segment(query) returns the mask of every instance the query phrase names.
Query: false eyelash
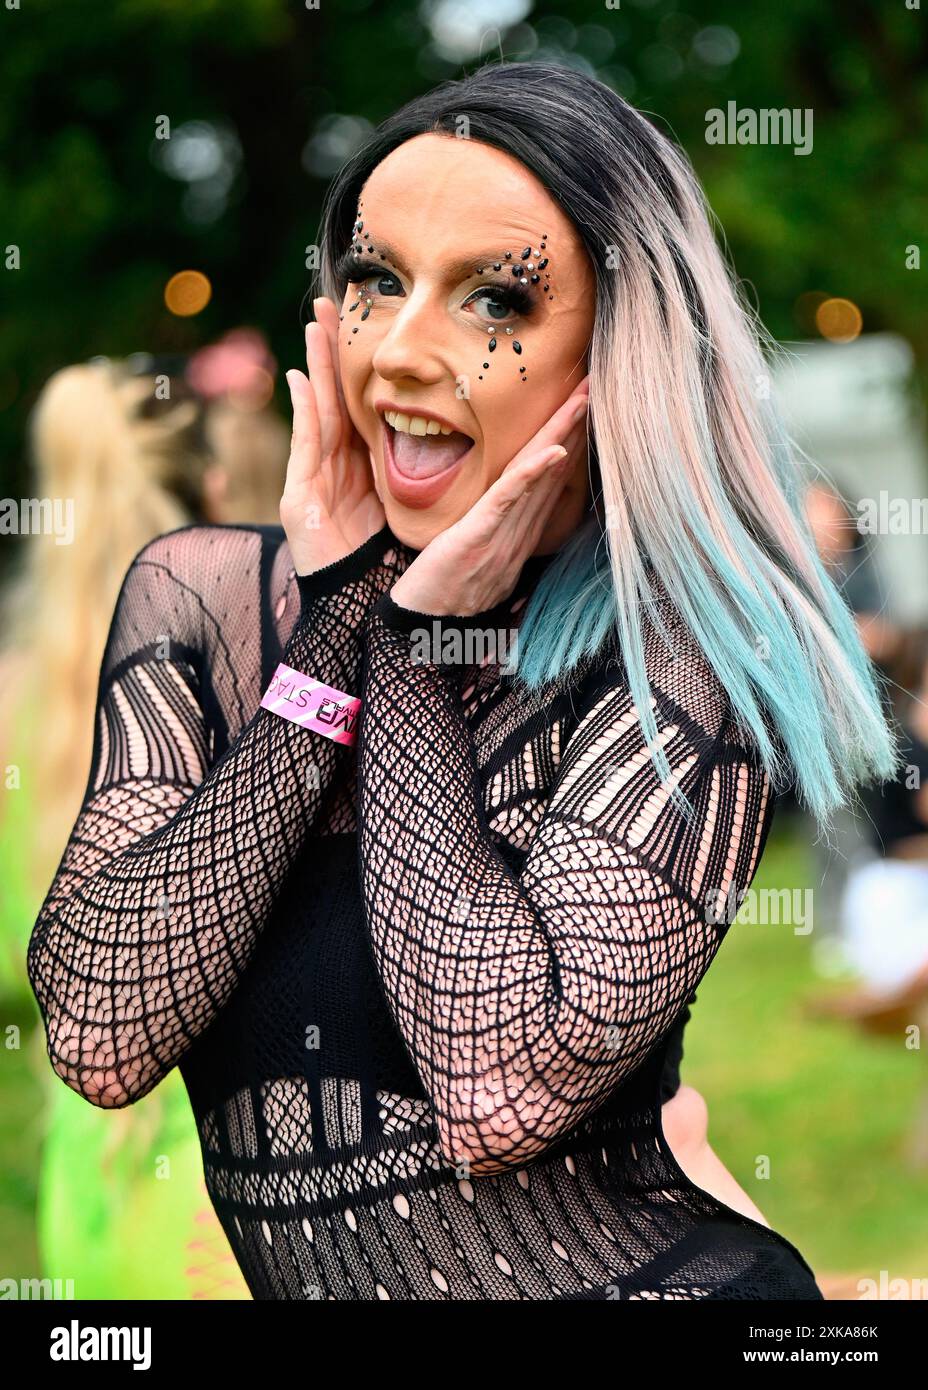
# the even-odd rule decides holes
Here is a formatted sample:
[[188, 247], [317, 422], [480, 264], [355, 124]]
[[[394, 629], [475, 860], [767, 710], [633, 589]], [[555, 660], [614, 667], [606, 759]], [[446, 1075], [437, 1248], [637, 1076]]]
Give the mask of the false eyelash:
[[[506, 308], [528, 318], [536, 306], [535, 296], [527, 287], [505, 281], [494, 280], [478, 287], [468, 296], [469, 300], [481, 296], [482, 291], [488, 292], [481, 297], [493, 297]], [[335, 268], [337, 278], [350, 284], [357, 283], [376, 273], [394, 275], [380, 263], [370, 258], [359, 255], [350, 248], [340, 258]]]
[[[527, 317], [533, 312], [537, 301], [534, 296], [527, 288], [517, 284], [502, 284], [493, 282], [479, 287], [469, 296], [469, 300], [480, 297], [492, 297], [507, 308]], [[484, 296], [483, 291], [487, 292]]]
[[373, 261], [368, 257], [359, 256], [353, 249], [349, 248], [340, 258], [335, 268], [336, 277], [349, 283], [356, 283], [376, 271], [385, 273], [383, 265]]

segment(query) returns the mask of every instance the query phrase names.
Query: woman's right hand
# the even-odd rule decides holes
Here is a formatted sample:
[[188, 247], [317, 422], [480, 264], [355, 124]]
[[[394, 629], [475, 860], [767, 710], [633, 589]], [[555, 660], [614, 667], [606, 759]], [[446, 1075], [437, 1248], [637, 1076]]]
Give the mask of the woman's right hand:
[[286, 373], [293, 407], [293, 429], [289, 462], [279, 511], [297, 575], [306, 575], [348, 556], [386, 523], [384, 508], [375, 491], [368, 447], [355, 429], [346, 406], [338, 369], [338, 310], [330, 300], [318, 297], [314, 302], [315, 322], [308, 323], [305, 332], [308, 376], [295, 369]]

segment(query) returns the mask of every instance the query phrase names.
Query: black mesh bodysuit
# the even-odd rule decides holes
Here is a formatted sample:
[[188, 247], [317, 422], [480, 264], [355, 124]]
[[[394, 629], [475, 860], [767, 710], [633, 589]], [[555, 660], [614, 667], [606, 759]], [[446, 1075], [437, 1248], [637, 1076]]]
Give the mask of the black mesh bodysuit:
[[[678, 1166], [661, 1130], [660, 1103], [674, 1090], [686, 1010], [728, 927], [707, 921], [705, 893], [747, 889], [764, 846], [773, 805], [764, 771], [737, 734], [726, 698], [693, 644], [674, 663], [652, 635], [646, 649], [661, 743], [697, 814], [689, 827], [654, 773], [614, 647], [533, 696], [519, 692], [501, 654], [414, 657], [409, 638], [422, 619], [394, 605], [387, 590], [415, 555], [384, 528], [349, 557], [308, 577], [296, 577], [281, 527], [192, 525], [157, 538], [137, 555], [119, 593], [100, 676], [92, 765], [83, 806], [32, 934], [27, 960], [56, 1073], [97, 1106], [132, 1104], [179, 1064], [196, 1114], [208, 1191], [255, 1299], [821, 1299], [810, 1268], [790, 1241], [697, 1189]], [[339, 745], [258, 707], [278, 660], [364, 700], [358, 745]], [[440, 622], [446, 639], [515, 628], [547, 560], [530, 559], [511, 598], [484, 616]]]

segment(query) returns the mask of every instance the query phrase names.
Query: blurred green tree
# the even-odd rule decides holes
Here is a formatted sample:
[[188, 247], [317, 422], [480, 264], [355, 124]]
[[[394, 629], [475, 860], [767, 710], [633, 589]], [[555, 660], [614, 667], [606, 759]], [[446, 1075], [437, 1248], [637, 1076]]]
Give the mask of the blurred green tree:
[[[0, 52], [0, 192], [3, 265], [0, 346], [0, 444], [5, 496], [20, 496], [26, 485], [25, 418], [48, 374], [69, 361], [141, 350], [185, 351], [242, 322], [262, 327], [283, 365], [301, 362], [301, 303], [309, 281], [304, 248], [313, 241], [326, 182], [363, 133], [420, 90], [493, 59], [551, 58], [581, 65], [613, 86], [679, 140], [694, 162], [760, 315], [778, 338], [805, 336], [810, 326], [795, 312], [798, 297], [811, 290], [850, 298], [861, 308], [865, 330], [896, 329], [913, 343], [923, 372], [928, 355], [925, 271], [906, 266], [928, 227], [923, 141], [928, 100], [928, 30], [914, 0], [876, 7], [864, 0], [782, 0], [778, 6], [753, 7], [724, 0], [627, 0], [617, 3], [475, 0], [319, 0], [317, 8], [287, 0], [113, 0], [105, 5], [47, 0], [4, 0]], [[812, 108], [815, 146], [807, 157], [770, 145], [709, 145], [705, 113], [730, 101], [748, 108]], [[195, 317], [177, 318], [164, 307], [164, 287], [172, 273], [200, 269], [212, 282], [212, 299]], [[162, 119], [170, 120], [171, 141], [155, 138]]]

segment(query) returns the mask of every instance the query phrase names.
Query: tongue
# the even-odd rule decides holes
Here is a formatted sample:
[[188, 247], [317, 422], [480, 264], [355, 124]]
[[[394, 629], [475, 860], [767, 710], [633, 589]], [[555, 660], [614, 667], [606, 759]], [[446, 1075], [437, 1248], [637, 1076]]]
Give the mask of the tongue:
[[436, 435], [414, 436], [401, 431], [394, 431], [392, 437], [394, 458], [398, 471], [407, 477], [415, 479], [432, 477], [450, 467], [471, 447], [472, 440], [459, 431], [448, 435]]

